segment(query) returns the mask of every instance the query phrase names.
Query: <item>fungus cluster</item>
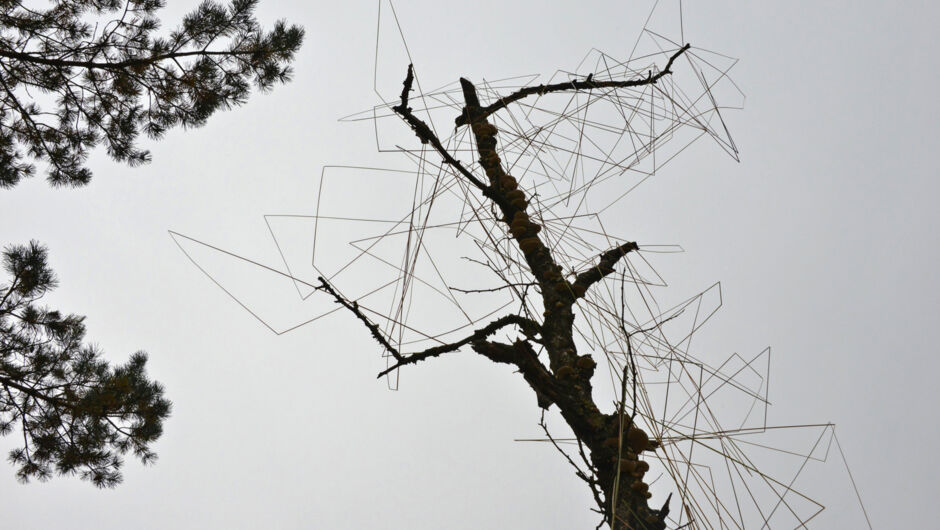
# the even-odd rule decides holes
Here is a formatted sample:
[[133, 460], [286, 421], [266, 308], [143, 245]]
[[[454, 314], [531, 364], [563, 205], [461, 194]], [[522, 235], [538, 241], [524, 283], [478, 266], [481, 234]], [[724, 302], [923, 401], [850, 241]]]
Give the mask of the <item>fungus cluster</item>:
[[560, 367], [555, 371], [556, 378], [564, 380], [573, 378], [576, 374], [576, 370], [569, 365], [564, 365]]
[[585, 355], [579, 357], [576, 363], [578, 368], [583, 371], [593, 371], [596, 366], [596, 363], [590, 355]]

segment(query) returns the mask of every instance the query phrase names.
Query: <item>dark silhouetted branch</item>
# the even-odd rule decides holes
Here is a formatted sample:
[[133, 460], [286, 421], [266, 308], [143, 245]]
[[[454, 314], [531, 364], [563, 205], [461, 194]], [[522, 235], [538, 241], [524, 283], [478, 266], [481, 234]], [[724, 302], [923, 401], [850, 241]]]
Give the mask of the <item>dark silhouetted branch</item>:
[[506, 315], [475, 331], [467, 337], [457, 342], [436, 346], [423, 351], [403, 356], [395, 355], [397, 363], [377, 375], [381, 377], [403, 366], [416, 363], [454, 351], [468, 344], [484, 340], [500, 329], [510, 325], [517, 325], [526, 336], [534, 336], [540, 332], [540, 327], [536, 322], [517, 315]]
[[370, 331], [373, 337], [378, 342], [398, 361], [402, 361], [403, 357], [397, 349], [389, 343], [376, 324], [371, 321], [359, 308], [357, 301], [350, 302], [332, 288], [332, 286], [322, 277], [317, 277], [321, 284], [317, 289], [324, 291], [333, 296], [337, 303], [341, 304], [355, 315]]
[[502, 168], [501, 161], [497, 149], [497, 128], [488, 122], [479, 103], [474, 84], [465, 78], [459, 78], [466, 104], [462, 115], [468, 116], [480, 158], [479, 161], [490, 183], [488, 189], [491, 193], [488, 197], [492, 198], [503, 214], [502, 221], [507, 224], [533, 275], [545, 293], [555, 284], [562, 280], [560, 267], [555, 263], [550, 251], [538, 235], [543, 227], [531, 219], [526, 210], [528, 203], [525, 192], [518, 187], [518, 182]]
[[[664, 76], [672, 73], [671, 68], [675, 60], [690, 48], [690, 44], [686, 44], [670, 57], [664, 69], [654, 75], [651, 71], [645, 78], [621, 81], [593, 81], [593, 74], [581, 81], [572, 81], [547, 85], [542, 85], [526, 87], [500, 99], [488, 106], [481, 108], [484, 117], [488, 116], [514, 102], [534, 94], [544, 95], [548, 93], [572, 90], [587, 90], [597, 88], [625, 88], [655, 84]], [[461, 115], [454, 121], [458, 127], [469, 123], [467, 115]]]
[[183, 52], [176, 52], [112, 62], [81, 61], [50, 58], [37, 55], [9, 50], [0, 50], [0, 57], [8, 58], [26, 62], [58, 67], [73, 67], [89, 69], [100, 69], [115, 70], [149, 65], [168, 60], [175, 60], [188, 57], [203, 57], [220, 56], [224, 57], [237, 56], [249, 56], [259, 53], [254, 48], [244, 50], [233, 50], [217, 51], [199, 50]]
[[448, 287], [449, 290], [467, 294], [476, 293], [486, 293], [493, 292], [509, 288], [520, 287], [530, 287], [538, 285], [536, 282], [525, 282], [523, 283], [510, 283], [506, 285], [498, 287], [486, 289], [462, 289], [454, 287]]
[[637, 251], [639, 248], [636, 242], [627, 242], [605, 252], [601, 255], [597, 265], [577, 275], [572, 288], [577, 297], [583, 296], [586, 290], [610, 274], [614, 272], [614, 265], [625, 256], [632, 251]]
[[409, 64], [401, 95], [401, 103], [391, 109], [402, 117], [409, 125], [423, 144], [431, 144], [444, 160], [448, 164], [453, 167], [475, 186], [483, 192], [485, 196], [495, 200], [488, 187], [467, 169], [446, 150], [437, 137], [427, 124], [416, 116], [408, 105], [409, 95], [414, 80], [413, 65]]
[[565, 395], [559, 388], [558, 381], [542, 363], [528, 341], [517, 341], [510, 345], [497, 342], [480, 340], [471, 344], [474, 351], [496, 363], [507, 364], [515, 366], [535, 393], [539, 407], [546, 409], [554, 403], [565, 399]]
[[9, 387], [13, 388], [33, 398], [47, 402], [57, 406], [68, 405], [65, 402], [53, 396], [44, 393], [34, 388], [20, 384], [18, 382], [11, 378], [0, 375], [0, 386]]

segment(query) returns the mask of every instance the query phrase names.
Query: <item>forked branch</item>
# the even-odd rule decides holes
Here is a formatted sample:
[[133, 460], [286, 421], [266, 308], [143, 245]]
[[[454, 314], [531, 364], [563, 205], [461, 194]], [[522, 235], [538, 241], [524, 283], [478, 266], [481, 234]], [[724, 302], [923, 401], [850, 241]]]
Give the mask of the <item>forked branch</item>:
[[396, 357], [396, 363], [377, 375], [381, 377], [405, 365], [413, 364], [457, 350], [466, 345], [484, 340], [506, 326], [517, 325], [527, 337], [531, 338], [540, 333], [540, 326], [536, 322], [518, 315], [511, 315], [504, 316], [477, 330], [467, 337], [457, 342], [432, 347], [423, 351]]
[[401, 95], [401, 103], [391, 109], [401, 116], [416, 134], [422, 144], [430, 144], [447, 163], [453, 167], [475, 186], [482, 191], [485, 196], [495, 200], [488, 187], [467, 169], [446, 150], [437, 136], [425, 122], [416, 116], [408, 105], [410, 92], [414, 81], [413, 65], [409, 64]]
[[[480, 343], [501, 329], [514, 324], [520, 329], [527, 339], [533, 339], [541, 333], [541, 327], [537, 322], [521, 316], [512, 314], [503, 316], [481, 328], [476, 330], [470, 335], [459, 341], [432, 347], [422, 351], [408, 354], [403, 354], [389, 342], [377, 325], [368, 318], [363, 312], [356, 301], [350, 301], [336, 291], [325, 278], [319, 277], [320, 285], [316, 288], [331, 295], [335, 301], [353, 313], [369, 330], [374, 339], [382, 345], [384, 349], [392, 355], [396, 362], [390, 367], [378, 374], [379, 378], [403, 366], [413, 364], [457, 350], [469, 344]], [[501, 358], [496, 362], [508, 362]], [[510, 359], [511, 364], [517, 364]]]

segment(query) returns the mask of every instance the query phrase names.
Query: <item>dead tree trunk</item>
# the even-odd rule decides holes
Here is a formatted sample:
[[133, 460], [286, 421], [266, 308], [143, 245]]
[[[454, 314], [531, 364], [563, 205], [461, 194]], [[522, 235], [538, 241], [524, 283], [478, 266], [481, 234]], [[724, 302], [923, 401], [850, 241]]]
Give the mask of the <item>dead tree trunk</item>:
[[[497, 149], [497, 127], [487, 118], [509, 104], [532, 94], [637, 86], [655, 83], [669, 72], [674, 60], [688, 49], [688, 44], [677, 51], [659, 73], [635, 80], [594, 82], [589, 75], [586, 80], [524, 88], [487, 106], [481, 105], [474, 84], [460, 78], [465, 105], [461, 114], [455, 121], [458, 127], [470, 126], [485, 180], [471, 171], [447, 151], [429, 126], [414, 114], [407, 104], [414, 79], [412, 68], [408, 68], [400, 103], [392, 109], [408, 123], [423, 144], [430, 144], [443, 160], [490, 201], [520, 250], [540, 292], [544, 311], [540, 322], [518, 315], [508, 315], [496, 320], [460, 341], [409, 354], [400, 353], [359, 308], [357, 304], [344, 299], [322, 277], [319, 289], [328, 293], [364, 323], [375, 338], [394, 358], [394, 364], [380, 375], [469, 345], [475, 352], [497, 363], [509, 364], [519, 371], [535, 393], [539, 406], [545, 409], [555, 405], [575, 435], [588, 470], [577, 473], [590, 486], [600, 512], [614, 530], [664, 530], [669, 509], [669, 499], [658, 509], [651, 508], [649, 486], [643, 478], [650, 465], [644, 459], [644, 452], [653, 451], [659, 444], [634, 424], [636, 401], [636, 371], [630, 348], [630, 363], [623, 373], [621, 398], [618, 409], [612, 413], [603, 413], [594, 401], [591, 381], [597, 366], [591, 355], [578, 355], [574, 337], [575, 304], [593, 286], [614, 272], [619, 260], [639, 248], [634, 242], [624, 243], [601, 254], [592, 268], [567, 276], [540, 235], [542, 227], [528, 211], [529, 199], [513, 177], [505, 171]], [[510, 344], [489, 339], [496, 331], [514, 325], [523, 335]], [[627, 411], [628, 387], [633, 388], [633, 411]], [[548, 359], [547, 367], [538, 357], [537, 349], [544, 351]]]
[[[659, 512], [648, 507], [649, 487], [641, 478], [650, 465], [639, 460], [639, 454], [654, 447], [646, 434], [624, 421], [621, 414], [603, 414], [593, 401], [591, 380], [596, 364], [590, 355], [578, 355], [573, 335], [574, 303], [594, 283], [614, 271], [615, 262], [638, 246], [634, 243], [625, 244], [603, 255], [597, 267], [578, 275], [573, 282], [567, 281], [547, 248], [538, 236], [541, 228], [526, 212], [527, 200], [525, 193], [517, 188], [516, 180], [505, 172], [496, 151], [497, 128], [488, 122], [486, 113], [481, 107], [473, 84], [462, 77], [461, 81], [466, 105], [462, 116], [473, 132], [480, 160], [496, 202], [541, 289], [544, 308], [544, 320], [539, 329], [541, 343], [548, 355], [551, 374], [546, 373], [540, 378], [526, 378], [535, 391], [542, 396], [542, 406], [556, 405], [576, 436], [590, 451], [598, 487], [603, 494], [605, 515], [614, 522], [613, 528], [658, 530], [666, 527]], [[520, 341], [509, 347], [517, 359], [535, 359], [535, 353], [528, 341]], [[478, 342], [472, 347], [485, 356], [503, 349], [505, 345], [489, 342]], [[523, 373], [542, 367], [527, 363]]]

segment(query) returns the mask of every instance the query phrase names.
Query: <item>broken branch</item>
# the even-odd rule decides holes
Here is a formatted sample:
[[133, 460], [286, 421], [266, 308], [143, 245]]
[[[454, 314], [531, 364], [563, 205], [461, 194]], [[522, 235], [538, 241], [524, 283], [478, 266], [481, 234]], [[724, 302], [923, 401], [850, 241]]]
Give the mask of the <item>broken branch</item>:
[[627, 242], [605, 252], [600, 257], [597, 265], [585, 271], [578, 274], [573, 284], [573, 291], [580, 296], [591, 286], [610, 274], [614, 272], [614, 265], [622, 258], [632, 251], [637, 251], [639, 248], [636, 242]]

